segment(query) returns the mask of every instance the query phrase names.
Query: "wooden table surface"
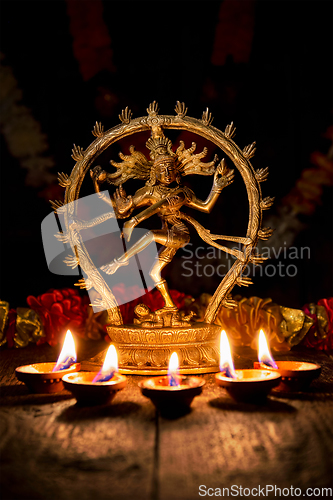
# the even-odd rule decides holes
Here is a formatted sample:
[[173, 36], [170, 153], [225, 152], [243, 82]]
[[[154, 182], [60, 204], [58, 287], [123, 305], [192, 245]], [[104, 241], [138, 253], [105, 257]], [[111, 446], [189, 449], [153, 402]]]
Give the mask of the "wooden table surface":
[[[217, 488], [230, 488], [229, 495], [241, 497], [242, 488], [274, 487], [279, 488], [301, 488], [302, 496], [308, 488], [332, 488], [333, 380], [333, 359], [324, 354], [309, 350], [290, 353], [282, 358], [316, 361], [322, 365], [322, 373], [307, 392], [289, 396], [270, 396], [264, 405], [234, 403], [214, 382], [214, 374], [203, 375], [206, 382], [203, 393], [194, 400], [191, 413], [176, 419], [166, 419], [157, 414], [151, 402], [142, 396], [137, 384], [144, 377], [128, 376], [126, 388], [118, 394], [110, 406], [80, 407], [67, 391], [54, 395], [31, 395], [25, 386], [16, 379], [14, 370], [17, 366], [42, 361], [54, 361], [57, 356], [55, 349], [47, 345], [37, 346], [31, 345], [27, 349], [2, 349], [0, 374], [1, 390], [0, 426], [1, 474], [1, 500], [136, 500], [190, 500], [202, 497], [204, 492], [211, 493]], [[236, 368], [250, 368], [256, 353], [243, 349], [235, 360]], [[101, 348], [96, 344], [86, 344], [79, 353], [79, 360], [88, 359]], [[255, 498], [256, 489], [251, 497], [246, 489], [247, 498]], [[266, 496], [274, 498], [274, 491]]]

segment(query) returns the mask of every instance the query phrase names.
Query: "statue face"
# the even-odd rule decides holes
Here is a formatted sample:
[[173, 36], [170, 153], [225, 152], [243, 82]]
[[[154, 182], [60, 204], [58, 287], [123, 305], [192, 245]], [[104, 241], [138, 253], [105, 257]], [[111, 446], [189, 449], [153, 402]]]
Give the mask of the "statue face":
[[159, 163], [156, 169], [156, 180], [162, 184], [166, 185], [170, 184], [175, 181], [177, 177], [173, 159], [167, 159]]

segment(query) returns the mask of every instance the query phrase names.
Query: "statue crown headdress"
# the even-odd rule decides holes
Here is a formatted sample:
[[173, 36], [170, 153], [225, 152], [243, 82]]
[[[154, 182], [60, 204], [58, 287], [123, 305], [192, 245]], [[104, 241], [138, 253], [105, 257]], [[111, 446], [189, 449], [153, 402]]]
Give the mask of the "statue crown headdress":
[[150, 158], [153, 160], [160, 155], [175, 156], [175, 154], [172, 150], [172, 141], [164, 136], [162, 137], [152, 137], [148, 139], [146, 143], [146, 147], [150, 150]]

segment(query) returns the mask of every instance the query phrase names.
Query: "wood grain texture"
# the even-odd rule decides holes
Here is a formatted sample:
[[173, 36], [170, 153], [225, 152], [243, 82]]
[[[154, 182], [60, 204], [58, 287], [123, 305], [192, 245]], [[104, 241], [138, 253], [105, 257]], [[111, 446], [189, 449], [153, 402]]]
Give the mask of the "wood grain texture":
[[[199, 485], [205, 485], [212, 488], [229, 488], [230, 496], [232, 484], [249, 488], [267, 485], [276, 485], [281, 488], [293, 486], [304, 490], [309, 487], [332, 487], [333, 463], [332, 459], [333, 441], [332, 423], [333, 405], [332, 362], [322, 355], [308, 353], [300, 358], [297, 354], [284, 355], [283, 358], [298, 359], [321, 362], [323, 366], [323, 377], [314, 383], [308, 392], [295, 395], [270, 396], [264, 405], [240, 404], [230, 399], [226, 392], [215, 385], [214, 375], [205, 375], [206, 383], [202, 396], [194, 400], [192, 413], [176, 421], [169, 421], [160, 418], [159, 425], [159, 483], [160, 493], [159, 500], [191, 500], [199, 497]], [[237, 368], [251, 368], [253, 356], [250, 351], [243, 349], [235, 362]]]
[[[3, 500], [48, 499], [71, 500], [76, 497], [84, 500], [129, 498], [150, 499], [153, 480], [155, 429], [155, 410], [136, 388], [139, 378], [128, 378], [128, 386], [117, 395], [112, 405], [82, 408], [78, 407], [70, 393], [64, 391], [58, 395], [37, 395], [29, 394], [25, 386], [16, 381], [13, 373], [15, 366], [14, 358], [21, 363], [29, 363], [29, 359], [22, 360], [22, 352], [15, 351], [2, 353], [3, 367], [1, 384], [4, 384], [1, 411], [1, 487]], [[39, 361], [46, 355], [38, 353], [44, 348], [34, 347]]]
[[[141, 500], [191, 500], [199, 497], [199, 485], [215, 488], [224, 488], [236, 485], [249, 488], [271, 484], [281, 488], [293, 486], [301, 488], [332, 487], [332, 465], [333, 361], [324, 354], [311, 351], [291, 353], [283, 357], [319, 362], [323, 366], [321, 378], [315, 381], [308, 392], [290, 396], [284, 394], [271, 396], [264, 405], [241, 404], [233, 402], [214, 382], [214, 375], [203, 375], [206, 382], [202, 395], [194, 399], [191, 413], [176, 419], [165, 419], [157, 416], [151, 402], [142, 396], [137, 386], [142, 377], [127, 377], [128, 387], [118, 394], [112, 405], [86, 408], [78, 407], [71, 395], [65, 391], [57, 395], [30, 395], [25, 386], [16, 380], [14, 371], [17, 366], [31, 362], [56, 360], [57, 352], [48, 346], [29, 346], [28, 348], [2, 351], [0, 372], [1, 394], [0, 421], [1, 481], [1, 500], [71, 500], [76, 497], [85, 500]], [[235, 358], [236, 367], [250, 367], [255, 353], [242, 349]], [[79, 359], [87, 359], [96, 353], [97, 346], [92, 344], [88, 350], [79, 352]]]

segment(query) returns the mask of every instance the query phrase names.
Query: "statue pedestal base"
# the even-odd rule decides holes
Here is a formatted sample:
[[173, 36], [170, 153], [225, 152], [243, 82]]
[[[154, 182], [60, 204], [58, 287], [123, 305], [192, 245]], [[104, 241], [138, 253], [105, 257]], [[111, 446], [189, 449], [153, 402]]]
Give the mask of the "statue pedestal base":
[[[193, 323], [190, 327], [143, 328], [139, 325], [107, 326], [107, 332], [116, 348], [118, 354], [119, 372], [125, 374], [152, 375], [167, 375], [169, 360], [173, 351], [177, 352], [179, 360], [181, 374], [219, 372], [219, 343], [221, 326], [213, 324], [201, 323]], [[105, 357], [105, 350], [89, 361], [102, 365]]]

